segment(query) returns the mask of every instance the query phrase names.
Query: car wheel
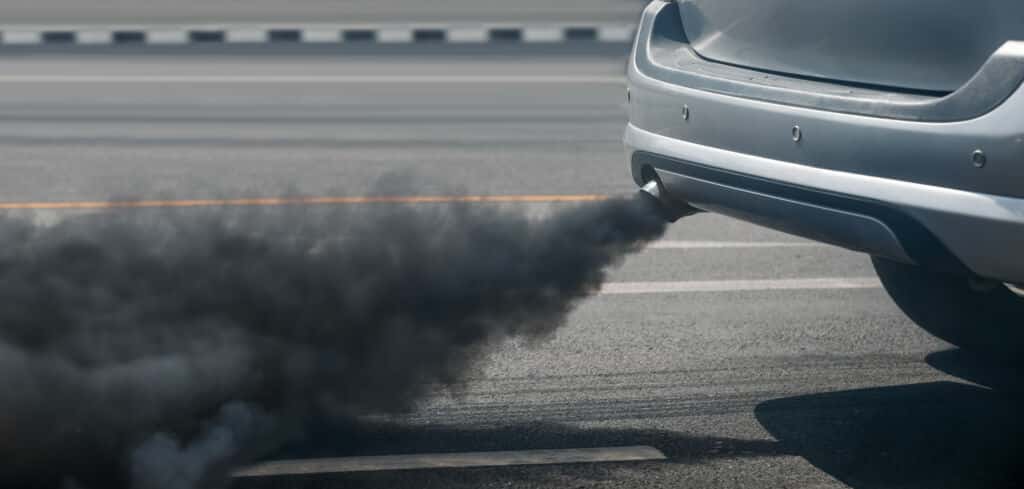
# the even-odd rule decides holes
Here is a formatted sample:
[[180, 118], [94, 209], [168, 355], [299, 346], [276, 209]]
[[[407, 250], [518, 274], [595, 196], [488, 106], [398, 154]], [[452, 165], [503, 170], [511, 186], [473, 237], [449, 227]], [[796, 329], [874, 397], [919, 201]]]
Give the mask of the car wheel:
[[1016, 356], [1024, 351], [1024, 299], [1002, 284], [993, 282], [974, 282], [965, 277], [940, 273], [916, 266], [903, 264], [881, 258], [872, 257], [874, 267], [886, 290], [899, 307], [917, 324], [930, 333], [957, 346], [982, 354], [996, 355], [1006, 358]]

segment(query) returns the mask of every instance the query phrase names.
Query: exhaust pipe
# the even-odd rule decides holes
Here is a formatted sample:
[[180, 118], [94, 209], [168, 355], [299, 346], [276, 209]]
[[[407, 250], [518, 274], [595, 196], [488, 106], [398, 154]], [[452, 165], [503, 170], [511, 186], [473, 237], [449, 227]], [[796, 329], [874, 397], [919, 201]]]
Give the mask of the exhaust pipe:
[[1004, 283], [1005, 287], [1009, 289], [1013, 293], [1019, 297], [1024, 298], [1024, 284], [1020, 284]]
[[658, 214], [668, 222], [674, 222], [683, 217], [702, 212], [684, 201], [675, 199], [666, 192], [661, 182], [657, 179], [652, 179], [642, 186], [638, 193], [646, 197], [654, 202], [656, 206]]

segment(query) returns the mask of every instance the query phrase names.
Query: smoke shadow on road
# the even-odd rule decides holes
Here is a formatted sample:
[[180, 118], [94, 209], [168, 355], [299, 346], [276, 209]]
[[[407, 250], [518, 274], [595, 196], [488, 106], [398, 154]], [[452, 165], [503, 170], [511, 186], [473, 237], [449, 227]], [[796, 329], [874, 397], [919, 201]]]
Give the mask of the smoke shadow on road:
[[957, 350], [933, 353], [927, 360], [932, 366], [983, 386], [952, 382], [935, 382], [824, 393], [770, 400], [759, 404], [755, 410], [756, 418], [781, 444], [784, 449], [803, 457], [815, 466], [856, 489], [899, 488], [925, 488], [1014, 487], [1024, 476], [1019, 464], [1019, 454], [1024, 445], [1024, 421], [1021, 417], [1020, 381], [1012, 381], [1006, 366], [991, 364]]
[[631, 473], [656, 474], [675, 464], [695, 464], [721, 458], [770, 457], [788, 454], [777, 441], [695, 436], [667, 430], [603, 429], [587, 429], [559, 423], [530, 423], [499, 426], [408, 425], [394, 422], [352, 421], [314, 427], [306, 431], [314, 434], [285, 447], [269, 459], [281, 459], [481, 451], [579, 448], [647, 445], [660, 449], [667, 459], [662, 461], [453, 469], [443, 469], [248, 478], [235, 479], [231, 487], [240, 489], [341, 487], [503, 487], [544, 486], [559, 481], [586, 486], [596, 483], [620, 481], [627, 470]]

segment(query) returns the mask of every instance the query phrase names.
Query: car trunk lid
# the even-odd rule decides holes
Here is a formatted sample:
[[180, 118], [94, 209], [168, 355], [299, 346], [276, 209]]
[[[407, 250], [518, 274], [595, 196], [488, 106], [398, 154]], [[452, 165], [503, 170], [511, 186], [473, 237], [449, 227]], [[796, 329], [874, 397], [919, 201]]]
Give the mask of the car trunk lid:
[[768, 71], [853, 83], [941, 93], [952, 92], [964, 84], [996, 49], [1008, 40], [1024, 40], [1024, 0], [678, 0], [684, 30], [695, 51], [707, 59]]

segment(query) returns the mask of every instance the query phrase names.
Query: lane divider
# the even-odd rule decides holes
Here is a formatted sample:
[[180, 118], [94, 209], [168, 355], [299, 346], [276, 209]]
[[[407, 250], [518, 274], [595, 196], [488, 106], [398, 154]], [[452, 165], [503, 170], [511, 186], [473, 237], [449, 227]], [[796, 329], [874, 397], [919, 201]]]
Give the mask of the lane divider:
[[340, 197], [285, 197], [217, 199], [82, 201], [0, 202], [0, 210], [55, 210], [141, 208], [221, 207], [247, 206], [322, 205], [371, 204], [432, 204], [455, 203], [536, 203], [589, 202], [607, 200], [611, 196], [590, 194], [578, 195], [498, 195], [442, 196], [362, 196]]
[[716, 292], [762, 291], [822, 290], [867, 289], [882, 288], [881, 282], [875, 277], [827, 277], [823, 278], [754, 279], [748, 280], [705, 280], [649, 282], [610, 282], [603, 285], [599, 293], [605, 295], [675, 293]]
[[466, 24], [446, 25], [430, 24], [414, 25], [404, 24], [382, 25], [209, 25], [144, 27], [122, 26], [5, 26], [0, 29], [0, 46], [27, 46], [50, 45], [79, 46], [114, 45], [162, 45], [271, 44], [335, 44], [350, 43], [409, 44], [556, 43], [585, 42], [628, 43], [632, 41], [635, 30], [634, 24], [573, 24], [510, 25], [506, 24]]
[[674, 250], [683, 249], [692, 249], [696, 250], [705, 249], [735, 249], [758, 248], [807, 248], [828, 247], [829, 245], [823, 243], [810, 241], [694, 241], [672, 240], [662, 240], [651, 243], [646, 247], [649, 249], [670, 249]]
[[666, 456], [658, 449], [648, 446], [625, 446], [619, 447], [507, 451], [452, 453], [428, 453], [401, 455], [367, 456], [276, 461], [266, 462], [242, 468], [233, 472], [233, 476], [238, 478], [359, 472], [455, 468], [582, 463], [597, 463], [665, 460]]

